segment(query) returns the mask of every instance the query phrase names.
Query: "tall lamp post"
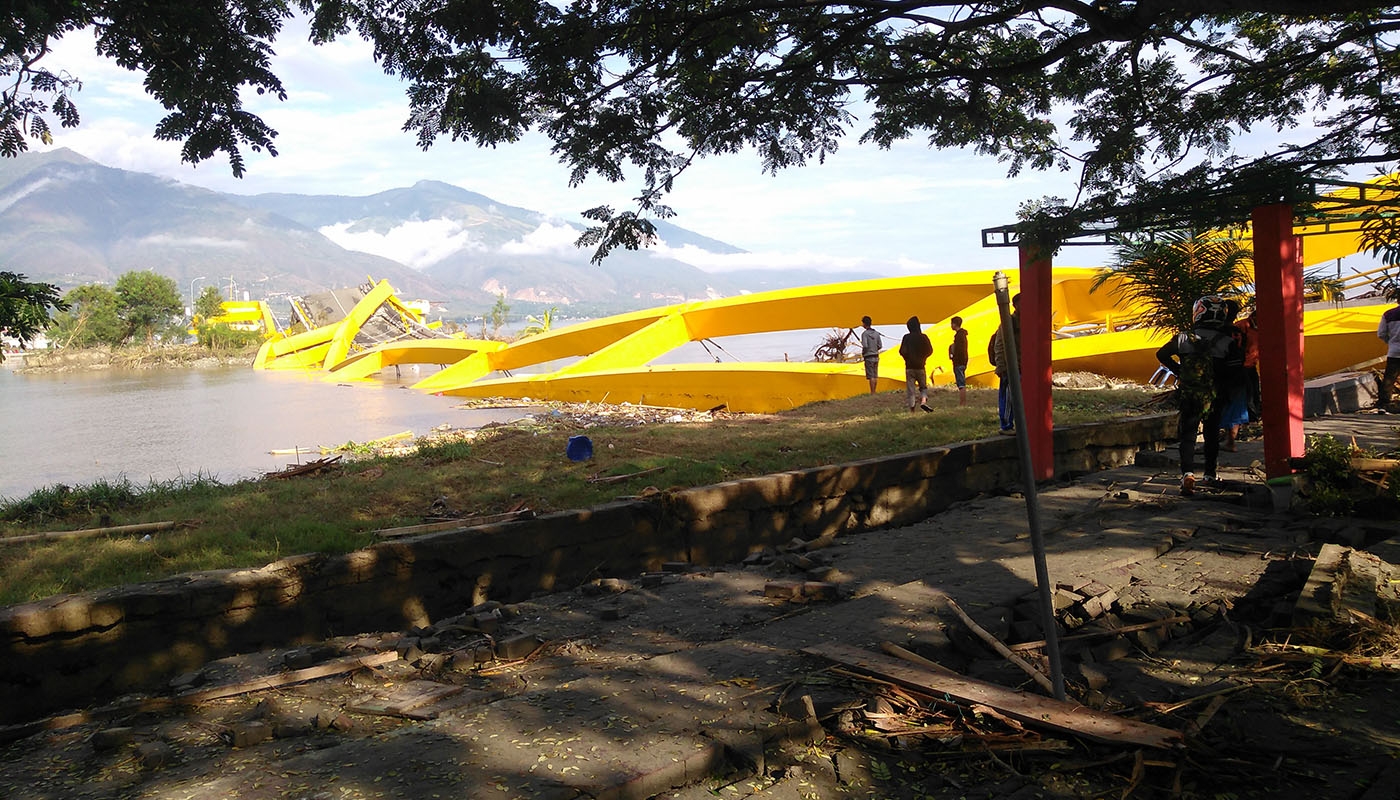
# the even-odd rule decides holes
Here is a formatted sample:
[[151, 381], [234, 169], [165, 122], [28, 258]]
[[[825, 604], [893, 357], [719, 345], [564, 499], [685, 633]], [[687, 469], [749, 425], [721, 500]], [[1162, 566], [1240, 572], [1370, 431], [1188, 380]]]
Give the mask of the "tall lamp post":
[[193, 320], [195, 309], [195, 283], [205, 279], [205, 276], [200, 276], [192, 279], [190, 283], [190, 316]]

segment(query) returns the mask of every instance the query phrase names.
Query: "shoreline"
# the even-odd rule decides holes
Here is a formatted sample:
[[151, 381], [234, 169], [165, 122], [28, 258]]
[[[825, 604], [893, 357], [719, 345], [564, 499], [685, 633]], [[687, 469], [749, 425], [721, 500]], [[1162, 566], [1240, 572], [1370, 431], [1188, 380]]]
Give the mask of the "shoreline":
[[[198, 344], [180, 344], [182, 345], [140, 346], [113, 349], [109, 347], [30, 350], [6, 356], [6, 366], [17, 374], [53, 373], [115, 369], [139, 370], [185, 368], [209, 368], [252, 365], [255, 353], [245, 350], [226, 352], [213, 351]], [[12, 365], [12, 359], [21, 362]]]

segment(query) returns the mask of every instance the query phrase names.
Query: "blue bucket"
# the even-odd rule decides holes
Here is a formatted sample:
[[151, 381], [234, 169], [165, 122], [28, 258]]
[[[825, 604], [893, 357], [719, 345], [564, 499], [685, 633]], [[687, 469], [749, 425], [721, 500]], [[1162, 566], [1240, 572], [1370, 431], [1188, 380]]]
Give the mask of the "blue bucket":
[[578, 462], [590, 460], [593, 456], [593, 446], [591, 440], [586, 436], [573, 436], [569, 438], [566, 449], [566, 455], [571, 461]]

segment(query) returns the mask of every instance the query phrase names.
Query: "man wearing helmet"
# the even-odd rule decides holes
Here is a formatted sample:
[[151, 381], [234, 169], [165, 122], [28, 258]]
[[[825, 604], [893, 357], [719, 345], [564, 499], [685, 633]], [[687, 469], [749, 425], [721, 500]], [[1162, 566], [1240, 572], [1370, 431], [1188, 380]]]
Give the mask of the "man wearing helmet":
[[1231, 392], [1239, 381], [1243, 363], [1243, 353], [1233, 333], [1233, 319], [1239, 308], [1239, 303], [1210, 294], [1196, 301], [1193, 307], [1193, 323], [1190, 330], [1176, 335], [1156, 353], [1159, 362], [1177, 376], [1179, 413], [1178, 432], [1183, 495], [1192, 495], [1195, 485], [1195, 444], [1200, 427], [1204, 424], [1204, 480], [1215, 481], [1217, 469], [1221, 418]]

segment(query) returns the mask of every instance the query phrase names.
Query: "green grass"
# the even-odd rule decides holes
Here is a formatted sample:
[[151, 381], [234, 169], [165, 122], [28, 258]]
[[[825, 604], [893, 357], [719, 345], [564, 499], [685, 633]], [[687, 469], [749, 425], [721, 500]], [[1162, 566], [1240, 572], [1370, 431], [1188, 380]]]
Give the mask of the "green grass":
[[[707, 422], [583, 428], [569, 416], [539, 415], [536, 422], [488, 429], [471, 440], [458, 434], [421, 442], [411, 455], [360, 457], [322, 475], [221, 484], [202, 474], [138, 488], [123, 480], [78, 487], [47, 487], [19, 500], [0, 500], [0, 538], [37, 532], [174, 520], [179, 526], [142, 540], [140, 536], [72, 539], [4, 546], [0, 567], [0, 606], [199, 570], [260, 566], [282, 557], [311, 552], [344, 553], [370, 544], [376, 529], [421, 523], [443, 505], [461, 515], [485, 515], [526, 507], [541, 512], [586, 507], [653, 488], [685, 488], [750, 476], [875, 457], [994, 435], [997, 427], [995, 391], [970, 389], [968, 407], [956, 407], [957, 392], [942, 390], [929, 399], [936, 413], [909, 414], [895, 392], [819, 403], [772, 415], [735, 415]], [[1131, 390], [1055, 390], [1055, 423], [1063, 425], [1134, 416], [1148, 411], [1154, 393]], [[568, 437], [582, 433], [594, 440], [594, 459], [573, 463], [563, 455]], [[603, 484], [589, 478], [638, 474], [630, 479]]]

